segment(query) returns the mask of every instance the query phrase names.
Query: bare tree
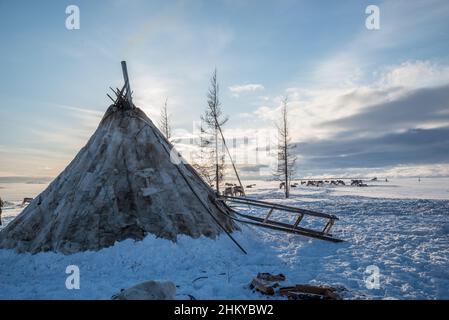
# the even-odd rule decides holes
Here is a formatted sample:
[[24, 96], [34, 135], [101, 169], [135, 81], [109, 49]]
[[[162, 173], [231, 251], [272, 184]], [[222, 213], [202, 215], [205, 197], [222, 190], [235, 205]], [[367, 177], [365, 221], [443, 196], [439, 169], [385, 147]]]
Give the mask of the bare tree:
[[214, 180], [216, 188], [216, 192], [219, 193], [219, 184], [224, 180], [225, 162], [225, 155], [223, 151], [223, 146], [219, 138], [219, 127], [221, 127], [228, 121], [228, 117], [224, 116], [221, 109], [221, 104], [219, 98], [219, 86], [217, 78], [217, 70], [215, 69], [211, 78], [209, 90], [207, 96], [208, 107], [205, 112], [201, 117], [201, 119], [204, 124], [204, 131], [209, 146], [213, 146], [213, 150], [211, 147], [211, 154], [214, 158], [215, 168], [215, 175]]
[[290, 183], [291, 179], [295, 172], [295, 165], [297, 157], [294, 155], [293, 151], [297, 146], [291, 143], [291, 138], [289, 133], [288, 112], [288, 101], [287, 97], [282, 100], [281, 115], [280, 122], [276, 125], [278, 133], [277, 164], [277, 169], [274, 175], [281, 181], [284, 183], [285, 193], [285, 197], [289, 199]]
[[198, 142], [199, 152], [195, 152], [195, 156], [193, 160], [192, 165], [195, 169], [206, 182], [211, 186], [213, 186], [215, 174], [214, 151], [211, 147], [211, 141], [208, 134], [206, 133], [202, 119], [199, 127], [200, 133], [198, 138], [199, 144]]
[[161, 109], [160, 115], [159, 126], [160, 129], [166, 138], [166, 139], [170, 141], [171, 137], [171, 130], [170, 117], [168, 113], [168, 97], [167, 97]]

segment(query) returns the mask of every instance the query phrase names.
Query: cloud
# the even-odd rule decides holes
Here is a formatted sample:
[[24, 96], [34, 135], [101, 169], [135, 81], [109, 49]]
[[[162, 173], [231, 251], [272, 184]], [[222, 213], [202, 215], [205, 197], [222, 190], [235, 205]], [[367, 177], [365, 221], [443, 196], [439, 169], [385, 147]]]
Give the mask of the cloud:
[[263, 85], [259, 84], [245, 84], [241, 85], [238, 85], [230, 86], [229, 89], [233, 96], [238, 97], [240, 94], [245, 93], [260, 91], [265, 89]]
[[368, 135], [376, 135], [399, 131], [414, 128], [426, 128], [439, 127], [449, 125], [449, 114], [446, 113], [449, 108], [449, 85], [444, 85], [439, 87], [418, 89], [409, 91], [406, 95], [397, 99], [368, 106], [358, 113], [350, 116], [322, 123], [325, 126], [329, 126], [342, 131], [347, 135], [361, 134]]
[[76, 107], [65, 105], [54, 105], [57, 107], [67, 110], [74, 111], [74, 114], [85, 114], [90, 115], [95, 117], [100, 118], [103, 116], [104, 112], [96, 110], [84, 108]]
[[56, 176], [69, 162], [73, 158], [74, 154], [73, 150], [66, 149], [62, 151], [57, 149], [51, 150], [50, 148], [40, 147], [32, 148], [10, 147], [4, 148], [0, 145], [0, 175], [4, 176], [21, 175], [46, 176]]
[[445, 164], [430, 164], [426, 165], [398, 165], [383, 167], [356, 168], [308, 170], [302, 171], [304, 178], [312, 178], [343, 177], [350, 178], [355, 177], [365, 178], [368, 177], [377, 177], [381, 179], [385, 178], [412, 177], [449, 177], [449, 165]]
[[35, 175], [40, 176], [57, 175], [69, 162], [80, 148], [86, 143], [87, 139], [91, 136], [102, 117], [104, 112], [91, 108], [74, 106], [44, 102], [42, 109], [47, 109], [45, 116], [40, 114], [36, 116], [31, 117], [33, 123], [24, 125], [22, 129], [26, 134], [26, 139], [20, 139], [13, 144], [6, 140], [4, 145], [0, 145], [0, 164], [1, 172], [9, 172], [15, 175]]
[[394, 133], [388, 134], [378, 137], [370, 137], [338, 139], [329, 139], [298, 143], [297, 152], [301, 155], [300, 166], [307, 169], [315, 169], [320, 168], [324, 170], [328, 169], [347, 168], [371, 168], [404, 165], [423, 165], [435, 163], [448, 163], [449, 159], [449, 126], [443, 128], [429, 129], [411, 129], [401, 133]]
[[101, 111], [93, 109], [84, 108], [71, 106], [67, 105], [57, 104], [52, 104], [54, 107], [66, 110], [69, 112], [68, 115], [79, 121], [79, 125], [78, 129], [82, 132], [83, 135], [87, 133], [91, 133], [94, 128], [98, 125], [103, 116], [105, 111]]
[[[340, 87], [288, 87], [285, 91], [289, 98], [289, 117], [292, 137], [298, 146], [297, 152], [300, 157], [298, 161], [300, 175], [304, 175], [309, 170], [315, 173], [332, 170], [349, 171], [357, 167], [362, 172], [379, 168], [391, 168], [399, 166], [425, 166], [433, 163], [442, 165], [449, 163], [449, 120], [449, 66], [429, 61], [406, 61], [397, 65], [384, 67], [370, 83], [354, 83]], [[254, 118], [266, 125], [274, 123], [279, 116], [280, 99], [283, 95], [264, 103], [253, 112]], [[411, 171], [401, 170], [401, 176]]]
[[278, 114], [278, 108], [276, 107], [262, 106], [260, 107], [254, 111], [254, 115], [255, 115], [261, 119], [263, 120], [274, 121], [279, 117]]
[[184, 87], [182, 80], [174, 79], [155, 69], [151, 68], [142, 68], [134, 79], [132, 85], [136, 93], [132, 101], [139, 107], [152, 119], [153, 119], [156, 123], [160, 116], [160, 111], [165, 102], [166, 98], [168, 98], [168, 109], [170, 114], [176, 113], [183, 104], [180, 101], [184, 92], [180, 92], [180, 88]]
[[[407, 61], [398, 65], [385, 67], [371, 83], [355, 83], [349, 86], [331, 88], [310, 86], [288, 87], [283, 94], [269, 101], [264, 101], [253, 113], [257, 119], [265, 125], [278, 119], [282, 95], [288, 95], [289, 118], [292, 124], [291, 134], [295, 140], [304, 141], [318, 139], [325, 139], [345, 133], [354, 134], [355, 126], [359, 125], [358, 134], [378, 135], [413, 128], [429, 128], [441, 126], [447, 124], [448, 105], [444, 102], [448, 100], [449, 66], [427, 61]], [[407, 78], [407, 82], [400, 79]]]
[[[443, 177], [449, 177], [449, 165], [445, 164], [431, 164], [429, 165], [412, 165], [414, 166], [406, 165], [402, 165], [384, 168], [377, 171], [385, 176], [392, 177]], [[372, 171], [375, 175], [379, 176], [381, 174], [377, 174], [376, 171]]]
[[386, 68], [378, 81], [378, 85], [384, 87], [395, 87], [418, 88], [422, 88], [436, 86], [443, 84], [449, 83], [449, 66], [438, 64], [434, 62], [426, 60], [422, 61], [418, 60], [416, 61], [406, 61], [397, 66], [390, 66]]

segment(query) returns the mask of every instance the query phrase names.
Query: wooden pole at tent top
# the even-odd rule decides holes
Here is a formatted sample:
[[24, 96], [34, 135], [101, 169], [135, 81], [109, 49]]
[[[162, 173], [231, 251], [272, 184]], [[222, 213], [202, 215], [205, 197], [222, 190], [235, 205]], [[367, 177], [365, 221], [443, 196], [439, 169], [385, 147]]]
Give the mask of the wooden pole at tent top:
[[132, 109], [132, 101], [130, 85], [127, 68], [126, 61], [121, 61], [122, 70], [125, 83], [126, 87], [126, 97]]

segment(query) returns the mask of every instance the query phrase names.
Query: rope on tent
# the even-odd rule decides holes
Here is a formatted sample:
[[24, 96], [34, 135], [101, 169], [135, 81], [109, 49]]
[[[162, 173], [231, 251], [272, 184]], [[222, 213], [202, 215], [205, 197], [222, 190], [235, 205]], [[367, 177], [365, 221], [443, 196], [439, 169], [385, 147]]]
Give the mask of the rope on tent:
[[236, 168], [233, 160], [227, 145], [226, 141], [222, 132], [221, 127], [218, 122], [217, 119], [216, 120], [214, 116], [215, 121], [221, 135], [223, 143], [230, 159], [232, 165], [240, 186], [243, 192], [243, 195], [245, 195], [245, 191], [240, 179], [239, 175]]
[[[180, 166], [176, 165], [175, 166], [183, 178], [190, 189], [194, 194], [213, 219], [215, 222], [227, 235], [238, 247], [244, 254], [247, 254], [247, 252], [237, 241], [226, 229], [214, 215], [210, 209], [204, 202], [200, 196], [197, 193], [193, 187], [188, 180], [184, 173], [179, 167]], [[170, 157], [171, 153], [170, 150], [168, 150], [165, 144], [161, 142], [160, 136], [156, 130], [144, 119], [140, 117], [132, 115], [136, 118], [139, 119], [145, 123], [151, 129], [161, 145], [162, 145], [164, 149], [168, 154]], [[217, 207], [219, 210], [220, 212], [220, 208]]]

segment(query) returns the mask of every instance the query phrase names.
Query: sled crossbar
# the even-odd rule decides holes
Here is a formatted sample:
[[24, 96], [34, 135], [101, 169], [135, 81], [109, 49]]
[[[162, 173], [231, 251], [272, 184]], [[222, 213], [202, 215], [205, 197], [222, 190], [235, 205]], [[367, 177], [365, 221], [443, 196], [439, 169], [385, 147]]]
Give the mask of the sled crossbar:
[[275, 203], [271, 203], [266, 201], [256, 200], [247, 198], [243, 198], [227, 196], [219, 196], [219, 200], [225, 201], [233, 203], [246, 204], [261, 207], [271, 208], [279, 210], [284, 211], [295, 213], [301, 213], [307, 215], [323, 218], [338, 220], [338, 217], [334, 215], [313, 211], [296, 207], [283, 205]]
[[[234, 214], [240, 218], [234, 219], [240, 222], [276, 230], [305, 236], [333, 242], [340, 242], [343, 240], [333, 237], [330, 232], [333, 225], [338, 218], [334, 215], [322, 213], [305, 209], [257, 200], [251, 199], [226, 196], [221, 196], [216, 200], [228, 203], [229, 204], [233, 203], [264, 208], [268, 208], [269, 210], [265, 217], [257, 217], [252, 215], [239, 212], [233, 208], [230, 207]], [[315, 230], [298, 226], [306, 216], [313, 216], [311, 217], [326, 219], [325, 227], [321, 230]], [[293, 224], [277, 221], [270, 219], [275, 210], [295, 214], [295, 218]]]

